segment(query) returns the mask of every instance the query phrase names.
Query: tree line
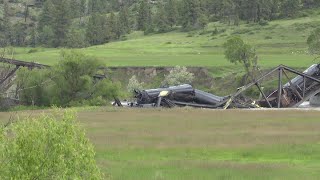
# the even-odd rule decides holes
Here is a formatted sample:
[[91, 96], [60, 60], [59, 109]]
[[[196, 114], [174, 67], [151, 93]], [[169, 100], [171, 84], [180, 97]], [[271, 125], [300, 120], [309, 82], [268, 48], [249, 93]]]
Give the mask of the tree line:
[[35, 0], [35, 3], [29, 8], [28, 4], [24, 3], [25, 7], [23, 10], [24, 20], [12, 21], [15, 16], [10, 6], [15, 2], [23, 2], [22, 0], [17, 0], [8, 2], [8, 0], [0, 0], [0, 4], [2, 7], [2, 15], [0, 21], [0, 45], [5, 46], [24, 46], [67, 47], [76, 48], [107, 43], [107, 42], [121, 39], [125, 39], [125, 35], [135, 30], [144, 31], [145, 34], [152, 33], [162, 33], [179, 29], [187, 31], [204, 28], [210, 22], [220, 21], [230, 25], [238, 25], [242, 22], [249, 23], [264, 23], [271, 20], [282, 18], [288, 18], [303, 15], [301, 10], [320, 7], [320, 0], [125, 0]]

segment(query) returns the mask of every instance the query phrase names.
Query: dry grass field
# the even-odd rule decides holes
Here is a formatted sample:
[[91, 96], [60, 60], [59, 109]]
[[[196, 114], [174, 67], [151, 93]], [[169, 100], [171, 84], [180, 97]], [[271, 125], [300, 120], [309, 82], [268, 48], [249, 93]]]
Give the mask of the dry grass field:
[[[98, 162], [106, 175], [115, 180], [168, 180], [238, 179], [320, 179], [320, 111], [302, 111], [298, 110], [276, 111], [258, 111], [234, 110], [222, 111], [186, 109], [175, 109], [171, 110], [157, 109], [118, 109], [105, 108], [92, 110], [81, 110], [78, 115], [80, 121], [86, 129], [88, 136], [96, 148]], [[7, 119], [10, 113], [0, 113], [0, 119]]]

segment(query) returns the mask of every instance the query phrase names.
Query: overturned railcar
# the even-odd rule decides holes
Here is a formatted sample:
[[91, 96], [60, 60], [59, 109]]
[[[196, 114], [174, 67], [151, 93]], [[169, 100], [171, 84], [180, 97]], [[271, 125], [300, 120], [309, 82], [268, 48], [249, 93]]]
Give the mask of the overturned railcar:
[[[136, 95], [135, 96], [137, 100], [137, 105], [141, 107], [148, 107], [152, 106], [157, 107], [161, 106], [162, 107], [183, 107], [185, 106], [201, 108], [206, 108], [219, 109], [226, 108], [225, 105], [231, 100], [231, 96], [226, 96], [222, 97], [199, 90], [194, 88], [188, 84], [183, 84], [185, 85], [174, 86], [166, 88], [162, 88], [154, 89], [139, 91], [135, 91]], [[249, 108], [253, 106], [251, 104], [246, 106], [242, 105], [238, 103], [231, 102], [229, 107], [236, 107], [241, 108], [245, 107]], [[161, 95], [162, 92], [165, 92], [165, 94]]]

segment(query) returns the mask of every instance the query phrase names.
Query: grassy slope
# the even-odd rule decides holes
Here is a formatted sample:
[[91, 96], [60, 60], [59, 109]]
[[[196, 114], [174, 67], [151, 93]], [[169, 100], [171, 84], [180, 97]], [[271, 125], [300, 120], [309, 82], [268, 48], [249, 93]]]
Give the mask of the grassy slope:
[[[239, 27], [229, 26], [219, 23], [212, 23], [206, 29], [204, 35], [199, 32], [186, 33], [180, 32], [172, 32], [168, 33], [143, 36], [141, 32], [135, 32], [129, 35], [127, 41], [112, 42], [108, 44], [81, 49], [80, 51], [92, 56], [96, 57], [107, 65], [112, 66], [171, 66], [175, 65], [194, 66], [231, 66], [224, 58], [222, 45], [231, 34], [239, 34], [248, 42], [256, 47], [260, 57], [262, 66], [267, 67], [272, 67], [280, 64], [284, 64], [295, 67], [306, 67], [313, 63], [313, 57], [307, 54], [307, 50], [306, 39], [313, 28], [320, 24], [319, 15], [314, 12], [311, 16], [290, 20], [279, 20], [270, 22], [268, 26], [264, 26], [249, 24], [243, 24]], [[35, 53], [28, 53], [29, 48], [17, 48], [15, 58], [24, 60], [33, 61], [49, 64], [54, 64], [59, 58], [59, 49], [38, 49], [39, 51]], [[221, 32], [215, 36], [211, 33], [216, 27]]]
[[[87, 130], [89, 136], [97, 149], [97, 160], [103, 171], [115, 180], [146, 180], [155, 179], [186, 180], [199, 179], [204, 180], [223, 179], [320, 179], [320, 146], [319, 142], [320, 134], [320, 112], [306, 111], [220, 111], [184, 109], [162, 110], [145, 110], [140, 109], [118, 110], [108, 108], [81, 112], [78, 117]], [[11, 114], [8, 113], [0, 113], [0, 120], [7, 120]]]

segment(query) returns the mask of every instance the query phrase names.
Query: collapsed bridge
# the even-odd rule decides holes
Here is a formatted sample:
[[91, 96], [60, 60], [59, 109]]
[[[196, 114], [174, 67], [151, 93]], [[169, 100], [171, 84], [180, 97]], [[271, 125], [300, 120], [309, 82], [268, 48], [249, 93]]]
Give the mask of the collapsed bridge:
[[[168, 107], [170, 108], [178, 106], [179, 107], [188, 106], [200, 108], [222, 109], [233, 108], [255, 108], [259, 107], [272, 108], [290, 108], [299, 107], [304, 102], [315, 96], [320, 94], [320, 64], [314, 64], [302, 73], [289, 67], [282, 65], [279, 66], [245, 86], [238, 88], [237, 92], [231, 95], [222, 97], [211, 94], [194, 88], [190, 85], [183, 85], [171, 87], [139, 91], [135, 91], [136, 102], [131, 102], [129, 106], [146, 107]], [[13, 77], [16, 71], [21, 67], [26, 67], [30, 70], [36, 68], [42, 69], [45, 68], [50, 68], [50, 66], [42, 64], [11, 59], [0, 58], [0, 63], [8, 64], [16, 67], [12, 69], [0, 80], [0, 86], [11, 77]], [[274, 76], [272, 75], [277, 74], [278, 88], [268, 94], [264, 92], [261, 84], [265, 79]], [[244, 98], [243, 93], [254, 87], [256, 87], [260, 93], [262, 98], [254, 100]], [[102, 79], [106, 78], [106, 76], [97, 74], [93, 78]], [[292, 79], [289, 78], [288, 73], [294, 74], [297, 76]], [[124, 105], [116, 98], [116, 104], [120, 106]]]
[[[298, 107], [303, 103], [307, 101], [312, 97], [318, 95], [320, 92], [320, 64], [314, 64], [302, 73], [298, 71], [283, 65], [281, 65], [255, 80], [251, 83], [245, 86], [238, 88], [237, 92], [229, 96], [222, 97], [211, 94], [194, 88], [190, 85], [183, 85], [164, 88], [144, 90], [142, 91], [135, 91], [135, 97], [137, 100], [135, 103], [131, 103], [131, 106], [144, 107], [168, 107], [170, 108], [178, 106], [179, 107], [188, 106], [200, 108], [222, 109], [233, 108], [256, 108], [260, 107], [271, 108], [291, 108]], [[277, 73], [278, 88], [267, 95], [262, 89], [261, 82], [275, 74]], [[255, 100], [243, 98], [242, 93], [255, 86], [261, 94], [262, 98]], [[292, 79], [289, 78], [288, 73], [296, 74], [296, 77]], [[285, 78], [286, 80], [286, 84], [283, 83]]]

